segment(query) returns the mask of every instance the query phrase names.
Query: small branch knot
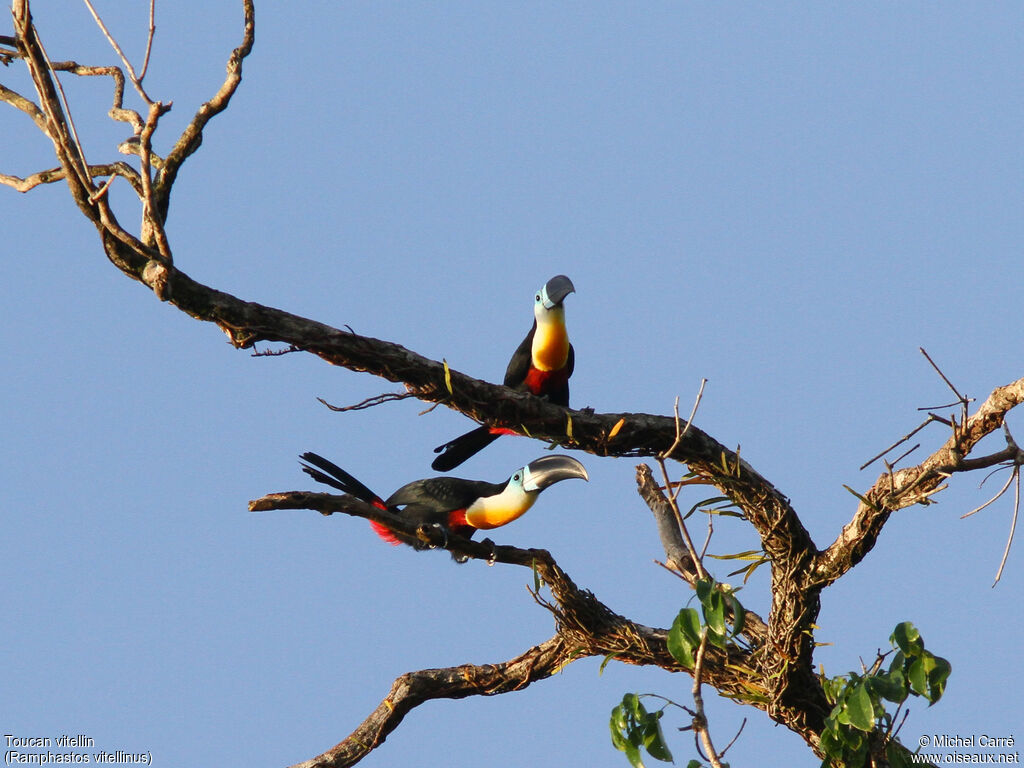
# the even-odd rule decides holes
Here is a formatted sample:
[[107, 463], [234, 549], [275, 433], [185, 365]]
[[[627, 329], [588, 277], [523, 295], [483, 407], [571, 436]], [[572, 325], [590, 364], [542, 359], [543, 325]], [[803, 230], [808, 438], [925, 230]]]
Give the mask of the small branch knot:
[[169, 272], [166, 265], [155, 259], [150, 259], [145, 266], [142, 275], [142, 281], [153, 290], [159, 300], [166, 301], [170, 298], [169, 283]]

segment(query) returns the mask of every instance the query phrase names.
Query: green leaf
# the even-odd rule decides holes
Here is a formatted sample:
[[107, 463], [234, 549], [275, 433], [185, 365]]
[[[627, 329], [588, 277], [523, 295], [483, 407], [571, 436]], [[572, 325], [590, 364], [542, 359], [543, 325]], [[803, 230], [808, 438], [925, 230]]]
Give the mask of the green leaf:
[[901, 651], [897, 651], [890, 665], [890, 673], [897, 671], [899, 671], [905, 675], [907, 666], [906, 657]]
[[628, 693], [623, 696], [622, 705], [627, 715], [635, 719], [639, 719], [640, 713], [646, 714], [643, 708], [638, 695], [634, 693]]
[[704, 768], [703, 764], [699, 760], [691, 759], [687, 764], [687, 768]]
[[742, 632], [745, 625], [745, 619], [746, 611], [733, 592], [728, 593], [728, 601], [733, 614], [733, 625], [732, 636], [734, 637]]
[[902, 622], [896, 626], [890, 638], [890, 642], [894, 643], [906, 656], [914, 656], [920, 653], [924, 648], [923, 641], [917, 628], [910, 622]]
[[833, 678], [827, 678], [822, 681], [823, 690], [829, 703], [835, 705], [839, 699], [839, 695], [846, 681], [841, 675]]
[[759, 549], [757, 550], [751, 550], [723, 555], [717, 555], [709, 553], [705, 556], [718, 560], [741, 560], [756, 561], [765, 559], [764, 551]]
[[[819, 747], [826, 756], [826, 758], [841, 758], [843, 749], [843, 743], [833, 728], [826, 728], [821, 732], [819, 743]], [[825, 764], [828, 764], [828, 759]]]
[[703, 612], [708, 631], [709, 642], [724, 649], [726, 637], [725, 612], [725, 601], [721, 592], [716, 590], [711, 592], [703, 603]]
[[927, 670], [923, 657], [916, 657], [910, 665], [908, 672], [908, 678], [910, 682], [911, 690], [918, 695], [926, 695], [928, 690], [927, 681]]
[[948, 677], [951, 673], [951, 664], [945, 659], [941, 657], [933, 656], [934, 662], [934, 668], [928, 672], [928, 677], [929, 693], [928, 699], [931, 705], [938, 701], [943, 695]]
[[885, 673], [880, 673], [866, 680], [871, 692], [887, 700], [898, 704], [904, 702], [909, 692], [908, 683], [901, 669], [896, 669]]
[[702, 507], [708, 506], [725, 501], [725, 502], [729, 501], [728, 497], [722, 496], [717, 496], [700, 501], [692, 506], [682, 518], [686, 520]]
[[728, 578], [743, 573], [743, 580], [744, 585], [747, 582], [756, 569], [770, 561], [767, 557], [762, 557], [749, 565], [727, 574]]
[[643, 743], [648, 753], [657, 760], [665, 762], [672, 762], [673, 760], [670, 752], [664, 740], [664, 736], [659, 722], [663, 712], [650, 713], [647, 723], [643, 740]]
[[692, 608], [683, 608], [674, 620], [667, 639], [667, 649], [676, 661], [690, 668], [694, 667], [696, 650], [699, 646], [701, 629], [699, 618], [696, 610]]
[[623, 701], [612, 710], [610, 722], [611, 735], [613, 746], [625, 753], [633, 768], [644, 768], [639, 749], [641, 733], [637, 726], [635, 715], [638, 707], [642, 709], [636, 694], [627, 694], [623, 696]]
[[874, 727], [875, 722], [874, 709], [871, 697], [865, 685], [861, 683], [853, 688], [845, 704], [845, 710], [848, 714], [850, 725], [863, 731], [870, 732]]
[[695, 586], [695, 590], [698, 600], [702, 603], [706, 602], [707, 597], [711, 594], [714, 587], [714, 580], [709, 578], [699, 579]]
[[620, 652], [612, 652], [605, 656], [599, 668], [599, 676], [602, 674], [606, 666], [613, 660], [618, 657]]

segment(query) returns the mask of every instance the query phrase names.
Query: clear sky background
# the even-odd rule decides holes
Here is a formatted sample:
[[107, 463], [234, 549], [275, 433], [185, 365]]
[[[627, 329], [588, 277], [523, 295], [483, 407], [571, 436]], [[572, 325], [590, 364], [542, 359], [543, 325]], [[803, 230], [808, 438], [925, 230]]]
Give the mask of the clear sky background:
[[[687, 413], [703, 376], [709, 380], [696, 424], [741, 454], [791, 499], [819, 547], [829, 544], [856, 508], [844, 484], [864, 491], [881, 471], [857, 467], [923, 420], [918, 408], [949, 402], [951, 395], [917, 350], [923, 345], [961, 390], [977, 398], [1023, 375], [1021, 306], [1024, 191], [1024, 12], [1018, 3], [309, 3], [258, 3], [256, 46], [231, 109], [213, 122], [176, 184], [168, 227], [177, 265], [198, 280], [240, 296], [406, 346], [471, 375], [500, 382], [508, 358], [529, 327], [533, 292], [555, 273], [569, 274], [578, 289], [565, 303], [577, 358], [573, 406], [670, 414], [676, 396]], [[383, 495], [430, 472], [431, 448], [472, 426], [463, 416], [410, 401], [347, 414], [330, 413], [315, 398], [345, 405], [397, 387], [299, 354], [256, 359], [116, 272], [61, 184], [22, 195], [0, 187], [4, 239], [0, 315], [4, 330], [2, 488], [0, 729], [21, 736], [85, 733], [102, 749], [152, 752], [155, 766], [290, 765], [341, 741], [379, 702], [397, 675], [418, 668], [504, 661], [551, 636], [554, 622], [528, 595], [529, 572], [386, 546], [358, 519], [305, 512], [248, 513], [247, 501], [272, 491], [319, 488], [298, 469], [297, 454], [310, 449], [333, 459]], [[978, 488], [982, 475], [954, 477], [936, 505], [899, 511], [866, 561], [823, 595], [817, 659], [831, 676], [870, 662], [897, 623], [908, 619], [954, 668], [945, 699], [932, 709], [914, 699], [902, 740], [937, 733], [1020, 737], [1022, 541], [1018, 542], [999, 587], [990, 589], [1010, 524], [1010, 498], [960, 521], [1001, 486], [1005, 472]], [[364, 765], [627, 765], [608, 739], [608, 714], [624, 692], [655, 692], [689, 704], [690, 678], [587, 659], [517, 694], [420, 706]], [[492, 537], [502, 543], [548, 548], [573, 578], [615, 610], [648, 625], [667, 626], [691, 593], [652, 561], [663, 556], [650, 514], [634, 490], [634, 461], [580, 455], [593, 479], [550, 488], [528, 515]], [[174, 105], [155, 141], [164, 152], [199, 104], [213, 94], [242, 31], [240, 2], [161, 3], [148, 92]], [[712, 733], [722, 745], [750, 718], [730, 757], [732, 765], [818, 765], [799, 737], [709, 693]], [[84, 6], [39, 3], [35, 20], [52, 59], [115, 63]], [[110, 81], [64, 79], [90, 162], [113, 161], [127, 126], [109, 121]], [[51, 146], [21, 113], [0, 104], [0, 172], [23, 175], [54, 165]], [[456, 473], [496, 481], [545, 450], [524, 438], [504, 438]], [[145, 3], [120, 19], [121, 3], [98, 4], [135, 62], [144, 47]], [[718, 522], [711, 547], [719, 554], [751, 549], [757, 539], [743, 524]], [[664, 719], [678, 765], [696, 755], [678, 709]], [[766, 579], [756, 576], [740, 597], [767, 616]], [[920, 434], [919, 461], [948, 435], [935, 425]], [[27, 93], [21, 64], [12, 64], [0, 80]]]

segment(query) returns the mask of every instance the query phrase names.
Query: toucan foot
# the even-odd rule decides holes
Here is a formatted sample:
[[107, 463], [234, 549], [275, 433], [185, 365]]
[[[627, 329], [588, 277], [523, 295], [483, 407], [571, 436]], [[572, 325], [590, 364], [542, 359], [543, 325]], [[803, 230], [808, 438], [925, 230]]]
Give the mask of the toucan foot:
[[497, 556], [495, 543], [487, 537], [479, 543], [489, 546], [491, 550], [490, 554], [487, 559], [486, 562], [489, 567], [495, 565]]
[[417, 537], [422, 541], [426, 548], [436, 548], [439, 546], [434, 543], [437, 531], [440, 531], [442, 538], [441, 548], [447, 548], [448, 544], [448, 531], [444, 526], [438, 523], [420, 525], [417, 529]]

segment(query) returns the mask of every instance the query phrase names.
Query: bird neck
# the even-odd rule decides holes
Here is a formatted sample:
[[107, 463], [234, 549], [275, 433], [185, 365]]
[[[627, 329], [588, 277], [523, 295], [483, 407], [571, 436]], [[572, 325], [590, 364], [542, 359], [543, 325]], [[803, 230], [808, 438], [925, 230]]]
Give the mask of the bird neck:
[[537, 324], [534, 335], [531, 348], [531, 358], [533, 367], [542, 371], [558, 370], [564, 367], [567, 363], [570, 345], [565, 320], [564, 308], [560, 305], [549, 310], [543, 309], [535, 315]]
[[465, 519], [467, 524], [477, 529], [491, 529], [506, 525], [523, 515], [533, 504], [538, 494], [526, 492], [520, 487], [510, 482], [501, 493], [490, 496], [480, 497], [465, 509]]

